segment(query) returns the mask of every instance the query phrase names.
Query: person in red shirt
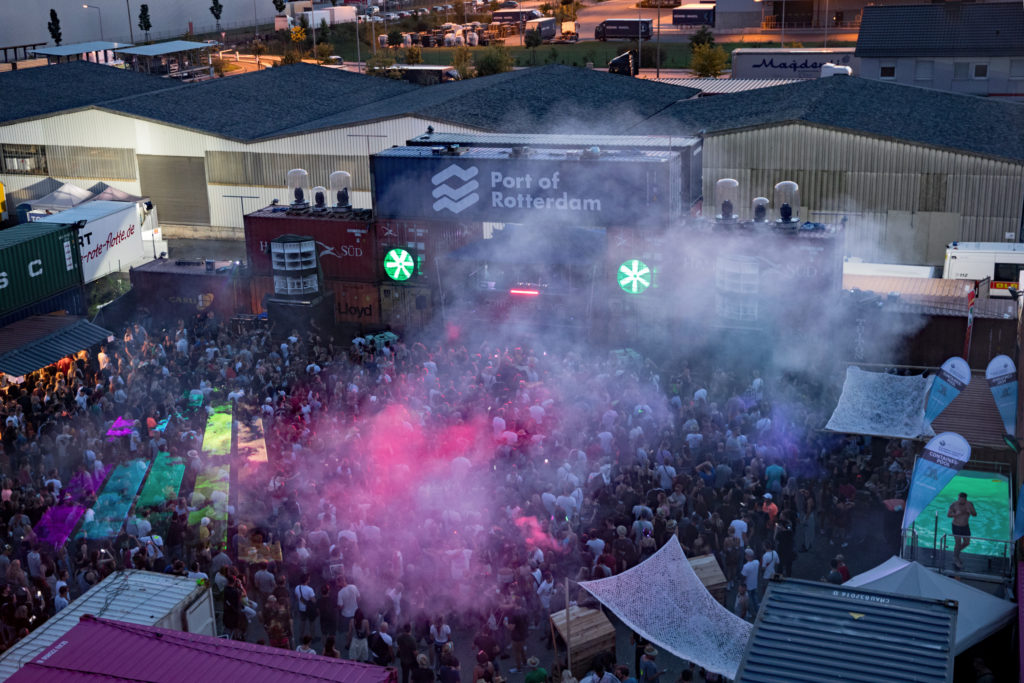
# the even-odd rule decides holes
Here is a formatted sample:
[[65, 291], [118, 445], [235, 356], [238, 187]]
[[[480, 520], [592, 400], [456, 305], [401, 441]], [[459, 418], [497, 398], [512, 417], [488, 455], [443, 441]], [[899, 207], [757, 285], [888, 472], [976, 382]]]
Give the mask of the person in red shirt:
[[779, 512], [778, 506], [773, 501], [773, 497], [771, 493], [765, 493], [762, 501], [761, 510], [763, 512], [768, 516], [767, 528], [770, 530], [774, 529], [776, 519]]

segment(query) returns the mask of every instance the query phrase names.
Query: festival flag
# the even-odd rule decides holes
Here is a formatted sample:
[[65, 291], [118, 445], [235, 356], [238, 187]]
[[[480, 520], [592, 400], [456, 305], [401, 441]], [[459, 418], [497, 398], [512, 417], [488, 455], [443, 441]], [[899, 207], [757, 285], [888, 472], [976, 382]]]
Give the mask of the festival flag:
[[970, 459], [971, 447], [962, 436], [953, 432], [944, 432], [931, 439], [915, 462], [910, 489], [904, 513], [902, 528], [906, 529], [911, 526], [919, 515]]
[[999, 355], [992, 359], [986, 370], [986, 378], [1007, 433], [1016, 437], [1016, 430], [1017, 392], [1018, 384], [1014, 362], [1007, 355]]
[[968, 363], [962, 358], [953, 356], [945, 361], [934, 379], [931, 387], [925, 412], [925, 418], [930, 424], [951, 403], [970, 382], [971, 378], [971, 372]]

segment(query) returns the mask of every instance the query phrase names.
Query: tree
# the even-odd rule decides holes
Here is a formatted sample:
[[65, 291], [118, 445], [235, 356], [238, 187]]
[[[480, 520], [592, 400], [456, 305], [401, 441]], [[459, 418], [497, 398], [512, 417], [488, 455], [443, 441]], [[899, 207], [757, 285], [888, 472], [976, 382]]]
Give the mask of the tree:
[[504, 45], [496, 45], [487, 48], [479, 53], [476, 60], [476, 71], [478, 76], [484, 76], [511, 71], [515, 63], [515, 61], [510, 52]]
[[691, 68], [699, 77], [718, 77], [725, 70], [729, 56], [721, 46], [699, 45], [693, 48], [691, 58]]
[[219, 0], [213, 0], [209, 10], [214, 17], [216, 21], [216, 25], [217, 31], [220, 31], [220, 21], [223, 11], [223, 6]]
[[316, 58], [319, 64], [327, 63], [330, 59], [333, 48], [332, 44], [328, 43], [318, 43], [316, 51]]
[[149, 34], [152, 27], [148, 4], [142, 4], [140, 8], [138, 26], [146, 35], [146, 41], [149, 42]]
[[452, 53], [452, 60], [451, 65], [456, 69], [459, 74], [460, 78], [465, 79], [471, 77], [473, 70], [473, 60], [471, 51], [469, 47], [463, 45], [455, 47]]
[[259, 69], [261, 55], [266, 52], [266, 46], [260, 39], [255, 39], [251, 44], [250, 48], [252, 53], [256, 59], [256, 64]]
[[405, 64], [412, 65], [421, 64], [423, 61], [422, 52], [420, 46], [416, 45], [412, 45], [405, 50]]
[[466, 23], [466, 8], [464, 0], [454, 0], [452, 3], [456, 22], [461, 23]]
[[715, 39], [713, 34], [708, 26], [701, 26], [691, 37], [690, 42], [691, 52], [697, 45], [702, 45], [715, 46]]
[[62, 34], [59, 19], [55, 9], [50, 9], [50, 20], [47, 25], [47, 27], [51, 37], [57, 46], [61, 46]]
[[524, 38], [524, 45], [531, 51], [531, 63], [535, 65], [535, 48], [539, 47], [543, 42], [540, 32], [535, 30], [526, 31]]
[[367, 74], [373, 76], [388, 78], [399, 78], [401, 77], [397, 70], [389, 68], [395, 64], [395, 59], [388, 53], [382, 50], [371, 56], [365, 60]]
[[296, 26], [291, 29], [290, 37], [292, 42], [298, 44], [303, 43], [306, 39], [306, 33], [305, 29], [301, 26]]
[[401, 46], [403, 42], [402, 32], [398, 30], [391, 30], [387, 35], [388, 46], [392, 48], [396, 48]]
[[282, 57], [280, 61], [280, 65], [287, 65], [296, 64], [301, 62], [301, 57], [300, 53], [294, 50], [288, 50]]
[[337, 1], [339, 0], [331, 0], [331, 3], [332, 7], [335, 6], [337, 6]]
[[272, 0], [275, 9], [279, 15], [283, 14], [286, 7], [286, 0]]

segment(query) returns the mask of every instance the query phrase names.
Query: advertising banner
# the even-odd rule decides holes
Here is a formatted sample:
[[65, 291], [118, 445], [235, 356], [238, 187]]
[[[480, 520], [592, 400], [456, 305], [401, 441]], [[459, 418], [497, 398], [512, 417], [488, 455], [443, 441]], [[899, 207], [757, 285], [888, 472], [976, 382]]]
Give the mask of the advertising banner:
[[962, 357], [951, 357], [943, 363], [931, 386], [925, 413], [925, 417], [928, 422], [932, 422], [960, 393], [971, 381], [971, 373], [969, 365]]
[[999, 355], [992, 359], [986, 369], [986, 378], [1007, 433], [1015, 437], [1018, 382], [1014, 363], [1007, 355]]
[[930, 440], [922, 453], [915, 462], [910, 489], [904, 513], [902, 529], [911, 527], [918, 516], [963, 467], [970, 459], [971, 447], [963, 437], [953, 432], [944, 432]]
[[1015, 542], [1024, 536], [1024, 485], [1022, 485], [1019, 490], [1016, 507], [1015, 522], [1013, 532], [1013, 541]]
[[385, 150], [371, 157], [377, 218], [477, 221], [512, 223], [560, 223], [578, 226], [603, 226], [678, 218], [681, 210], [681, 160], [678, 152], [590, 152], [591, 157], [559, 150], [540, 150], [515, 157], [506, 149], [469, 148], [459, 155], [434, 153], [431, 147], [408, 147]]

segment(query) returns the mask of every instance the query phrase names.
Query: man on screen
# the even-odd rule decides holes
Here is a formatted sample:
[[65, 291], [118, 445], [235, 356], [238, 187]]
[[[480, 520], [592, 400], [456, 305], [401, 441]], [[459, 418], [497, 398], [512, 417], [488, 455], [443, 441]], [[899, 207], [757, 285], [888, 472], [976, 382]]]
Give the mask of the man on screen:
[[960, 558], [961, 551], [969, 545], [971, 534], [969, 524], [970, 517], [977, 516], [977, 512], [973, 504], [967, 500], [967, 494], [961, 491], [957, 500], [950, 505], [947, 516], [952, 519], [952, 530], [955, 537], [955, 546], [953, 564], [958, 569], [963, 569], [963, 564]]

